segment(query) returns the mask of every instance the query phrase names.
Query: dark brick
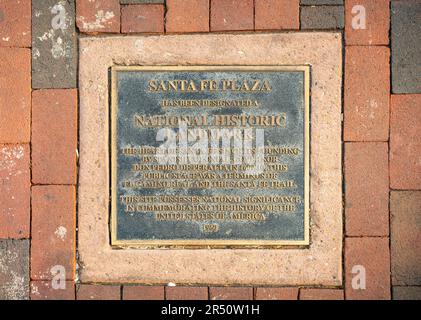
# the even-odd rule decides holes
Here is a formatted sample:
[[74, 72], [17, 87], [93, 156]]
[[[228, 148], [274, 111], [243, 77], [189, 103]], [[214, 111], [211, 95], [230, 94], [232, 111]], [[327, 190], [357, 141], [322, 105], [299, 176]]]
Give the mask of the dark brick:
[[421, 94], [402, 94], [391, 96], [390, 133], [390, 185], [391, 189], [395, 189], [408, 190], [408, 189], [417, 190], [421, 190], [421, 163], [419, 155], [421, 154], [421, 115], [420, 111], [421, 101]]
[[[76, 87], [77, 62], [77, 39], [75, 29], [75, 8], [74, 1], [63, 1], [57, 6], [57, 0], [33, 0], [32, 13], [32, 88], [72, 88]], [[61, 15], [65, 19], [60, 20]], [[55, 7], [56, 12], [52, 13]]]
[[399, 287], [393, 287], [393, 292], [392, 297], [393, 295], [393, 300], [421, 300], [421, 287], [410, 286], [406, 286], [402, 287], [398, 286]]
[[421, 195], [421, 191], [393, 191], [390, 198], [391, 214], [391, 251], [392, 281], [392, 285], [421, 285]]
[[302, 6], [301, 9], [300, 19], [301, 23], [301, 29], [344, 29], [344, 6]]
[[301, 0], [301, 5], [340, 5], [344, 3], [344, 0]]
[[0, 240], [0, 300], [20, 300], [29, 298], [29, 240]]
[[392, 63], [392, 89], [393, 93], [421, 93], [421, 43], [420, 39], [421, 31], [421, 1], [392, 1], [391, 10], [391, 33]]

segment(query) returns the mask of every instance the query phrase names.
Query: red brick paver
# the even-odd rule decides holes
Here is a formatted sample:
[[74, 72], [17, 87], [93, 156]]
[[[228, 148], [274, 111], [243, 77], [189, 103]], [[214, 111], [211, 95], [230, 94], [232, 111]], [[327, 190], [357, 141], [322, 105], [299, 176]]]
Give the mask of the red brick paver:
[[130, 286], [132, 285], [128, 286], [124, 286], [123, 289], [123, 300], [164, 300], [165, 294], [164, 287], [162, 286], [140, 286], [136, 285]]
[[60, 287], [54, 288], [51, 281], [31, 281], [30, 290], [30, 296], [31, 300], [75, 300], [75, 284], [71, 281], [65, 281], [64, 288]]
[[420, 111], [421, 105], [421, 93], [414, 95], [392, 95], [391, 101], [390, 140], [390, 187], [393, 189], [421, 189], [421, 115]]
[[29, 49], [21, 48], [0, 48], [0, 143], [21, 143], [30, 141], [30, 126], [31, 104], [31, 53]]
[[120, 300], [121, 296], [121, 287], [116, 285], [101, 285], [81, 284], [77, 289], [76, 295], [78, 300]]
[[253, 298], [253, 288], [249, 287], [210, 287], [209, 290], [210, 299], [213, 300], [252, 300]]
[[120, 7], [119, 0], [95, 0], [91, 1], [83, 0], [76, 0], [76, 24], [81, 32], [90, 33], [120, 33]]
[[346, 234], [349, 236], [389, 236], [389, 181], [388, 158], [388, 144], [384, 142], [357, 143], [345, 143], [345, 220]]
[[121, 12], [122, 18], [121, 27], [122, 33], [164, 33], [164, 5], [130, 5], [128, 6], [123, 6]]
[[258, 30], [299, 30], [299, 13], [300, 9], [299, 4], [299, 0], [255, 0], [255, 29]]
[[166, 300], [208, 300], [208, 287], [181, 287], [175, 286], [177, 287], [166, 287]]
[[193, 32], [209, 32], [209, 0], [167, 0], [166, 3], [167, 10], [166, 17], [166, 32], [170, 33]]
[[229, 31], [254, 30], [254, 15], [253, 0], [211, 0], [211, 31]]
[[[372, 300], [391, 299], [390, 284], [390, 263], [389, 238], [373, 238], [365, 237], [363, 238], [347, 238], [345, 241], [345, 295], [347, 300]], [[365, 290], [364, 287], [364, 278], [365, 280]]]
[[63, 276], [62, 270], [65, 272], [65, 278], [70, 280], [74, 279], [75, 267], [75, 208], [76, 204], [75, 193], [75, 187], [71, 186], [34, 186], [32, 189], [32, 234], [31, 257], [31, 279], [36, 280], [44, 280], [51, 279], [58, 273]]
[[255, 291], [255, 299], [258, 300], [297, 300], [298, 298], [298, 288], [290, 287], [292, 288], [256, 288]]
[[346, 47], [345, 64], [344, 103], [344, 141], [387, 141], [389, 134], [389, 110], [390, 88], [389, 48], [385, 47]]
[[31, 0], [22, 0], [18, 1], [14, 0], [2, 0], [0, 3], [0, 46], [9, 47], [31, 47]]
[[[347, 0], [345, 3], [345, 37], [346, 45], [389, 45], [389, 33], [390, 17], [389, 0]], [[365, 25], [363, 20], [365, 15]]]
[[4, 145], [0, 144], [0, 238], [15, 238], [13, 239], [29, 238], [30, 224], [30, 152], [29, 145], [25, 144], [21, 145]]
[[300, 300], [344, 300], [344, 294], [343, 290], [339, 289], [332, 289], [306, 288], [302, 288], [304, 289], [300, 289]]
[[33, 92], [32, 121], [32, 181], [36, 184], [76, 184], [76, 176], [77, 138], [77, 89], [47, 89], [45, 90], [38, 90]]

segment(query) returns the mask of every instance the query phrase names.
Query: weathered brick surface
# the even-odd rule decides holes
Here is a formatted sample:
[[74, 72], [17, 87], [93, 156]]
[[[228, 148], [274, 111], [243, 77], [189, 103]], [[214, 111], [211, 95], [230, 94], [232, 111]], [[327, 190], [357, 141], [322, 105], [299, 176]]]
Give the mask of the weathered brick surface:
[[121, 296], [121, 287], [116, 285], [100, 285], [82, 284], [78, 286], [76, 294], [77, 300], [120, 300]]
[[166, 295], [166, 300], [208, 300], [208, 288], [206, 287], [181, 287], [175, 286], [177, 287], [166, 287], [166, 292], [165, 297]]
[[253, 0], [211, 0], [211, 31], [229, 31], [254, 30], [254, 11]]
[[[419, 256], [421, 235], [418, 216], [421, 211], [421, 191], [391, 191], [391, 237], [392, 255], [390, 259], [387, 238], [346, 238], [346, 298], [355, 299], [390, 299], [389, 263], [392, 258], [393, 299], [419, 299], [421, 295], [419, 288], [421, 274]], [[29, 238], [29, 157], [31, 86], [30, 53], [29, 49], [0, 48], [0, 181], [0, 238]], [[389, 53], [387, 48], [348, 47], [346, 52], [345, 99], [345, 141], [387, 141], [389, 126]], [[33, 125], [33, 182], [37, 184], [76, 184], [77, 90], [41, 90], [34, 92]], [[388, 158], [386, 142], [346, 143], [345, 151], [346, 235], [351, 236], [388, 236]], [[178, 1], [167, 0], [166, 32], [209, 32], [209, 5], [211, 1], [211, 31], [298, 29], [298, 1], [274, 0], [255, 0], [255, 19], [253, 23], [253, 1], [223, 0]], [[75, 189], [70, 186], [34, 186], [33, 191], [33, 213], [32, 278], [37, 279], [51, 279], [50, 268], [54, 265], [65, 265], [68, 280], [74, 277]], [[55, 0], [33, 0], [33, 88], [76, 88], [76, 37], [74, 25], [74, 1], [64, 1], [65, 25], [55, 30], [50, 23], [62, 13], [60, 6], [51, 13]], [[390, 149], [390, 185], [392, 189], [421, 189], [420, 140], [421, 120], [416, 107], [421, 105], [420, 95], [392, 95]], [[78, 2], [78, 26], [83, 33], [120, 32], [120, 4], [138, 4], [122, 7], [122, 32], [164, 32], [163, 0], [95, 0]], [[392, 69], [393, 91], [397, 93], [421, 93], [419, 30], [420, 4], [416, 1], [392, 1]], [[345, 42], [349, 45], [388, 45], [388, 1], [347, 0]], [[29, 268], [28, 241], [0, 240], [0, 298], [28, 298]], [[19, 7], [14, 1], [7, 0], [0, 2], [0, 47], [29, 47], [31, 36], [30, 0], [22, 0]], [[317, 7], [303, 6], [302, 29], [331, 29], [343, 27], [343, 7], [326, 5], [343, 5], [343, 0], [301, 0], [302, 5], [321, 5]], [[206, 287], [172, 287], [124, 286], [124, 299], [205, 299], [209, 296]], [[75, 299], [75, 289], [72, 281], [67, 281], [66, 290], [53, 290], [50, 281], [32, 281], [30, 296], [34, 299]], [[120, 287], [82, 284], [77, 291], [78, 299], [120, 299]], [[253, 299], [253, 288], [210, 288], [210, 299]], [[255, 288], [256, 299], [297, 299], [298, 288]], [[301, 289], [300, 299], [343, 299], [343, 291], [339, 289]], [[356, 4], [364, 5], [367, 11], [367, 30], [351, 29], [352, 7]], [[352, 265], [363, 265], [367, 271], [367, 290], [352, 290]]]
[[0, 145], [0, 238], [29, 238], [30, 212], [30, 170], [29, 166], [30, 162], [30, 152], [29, 145]]
[[345, 220], [346, 234], [349, 236], [389, 236], [389, 181], [388, 158], [388, 144], [385, 142], [380, 142], [360, 143], [345, 143]]
[[[374, 1], [370, 0], [347, 0], [345, 3], [345, 40], [347, 45], [389, 45], [389, 33], [390, 17], [389, 0], [378, 0]], [[357, 28], [354, 29], [353, 22]], [[365, 16], [365, 25], [363, 22]]]
[[292, 288], [288, 288], [284, 287], [286, 288], [256, 288], [255, 291], [255, 299], [258, 300], [297, 300], [298, 298], [298, 288], [290, 287]]
[[389, 106], [390, 92], [389, 49], [386, 47], [371, 46], [371, 47], [352, 46], [346, 48], [344, 95], [344, 137], [345, 141], [387, 141], [389, 134]]
[[54, 288], [52, 282], [53, 281], [31, 281], [30, 291], [31, 290], [30, 296], [31, 300], [75, 300], [75, 284], [71, 281], [65, 281], [65, 288]]
[[77, 85], [76, 81], [77, 77], [77, 39], [75, 25], [75, 5], [73, 0], [59, 2], [56, 0], [32, 0], [32, 88], [75, 88]]
[[391, 208], [391, 248], [392, 270], [392, 281], [393, 285], [421, 285], [421, 195], [421, 191], [393, 191], [391, 194], [390, 204]]
[[11, 47], [31, 47], [31, 0], [22, 0], [18, 1], [14, 0], [2, 0], [0, 3], [0, 46]]
[[390, 140], [390, 185], [392, 189], [421, 189], [421, 115], [420, 111], [421, 103], [421, 94], [415, 95], [392, 95], [391, 100]]
[[123, 300], [164, 300], [165, 296], [165, 288], [162, 286], [140, 286], [134, 285], [132, 286], [124, 286], [123, 289]]
[[90, 33], [120, 33], [120, 5], [119, 0], [93, 0], [89, 1], [83, 0], [76, 0], [76, 22], [77, 26], [81, 32]]
[[77, 118], [77, 90], [71, 89], [65, 90], [54, 89], [50, 90], [38, 90], [33, 92], [32, 119], [32, 181], [36, 184], [76, 184]]
[[[389, 238], [375, 238], [365, 237], [363, 238], [347, 238], [345, 241], [345, 296], [347, 300], [377, 300], [390, 299], [390, 263]], [[358, 279], [363, 276], [360, 272], [360, 265], [365, 269], [366, 283], [365, 289], [353, 289], [353, 278]]]
[[31, 63], [30, 50], [23, 48], [0, 48], [0, 143], [13, 143], [30, 142], [31, 87]]
[[393, 300], [421, 300], [421, 287], [415, 287], [406, 286], [402, 287], [393, 287]]
[[344, 0], [301, 0], [301, 4], [304, 5], [340, 5], [344, 3]]
[[123, 4], [164, 4], [165, 2], [165, 0], [120, 0], [120, 3]]
[[209, 295], [211, 300], [253, 300], [253, 288], [249, 287], [210, 287], [209, 290]]
[[299, 0], [255, 0], [255, 30], [280, 30], [285, 29], [294, 30], [298, 30], [300, 25], [299, 18], [300, 7], [299, 6]]
[[344, 291], [340, 289], [332, 289], [306, 288], [302, 288], [304, 289], [300, 289], [300, 300], [344, 300]]
[[421, 43], [420, 39], [421, 29], [421, 1], [413, 0], [415, 1], [392, 1], [391, 8], [391, 37], [392, 59], [392, 87], [393, 93], [421, 93]]
[[300, 16], [301, 25], [301, 29], [342, 29], [344, 26], [344, 6], [302, 6]]
[[123, 6], [121, 12], [122, 19], [121, 26], [122, 33], [164, 33], [164, 5], [130, 5], [128, 6]]
[[32, 232], [31, 255], [31, 279], [36, 280], [45, 280], [52, 279], [57, 273], [53, 273], [51, 269], [56, 266], [64, 266], [65, 278], [69, 280], [74, 279], [75, 267], [75, 188], [72, 186], [34, 186], [32, 189]]
[[29, 240], [0, 240], [0, 300], [20, 300], [29, 298]]
[[209, 32], [209, 0], [166, 0], [166, 6], [167, 10], [166, 17], [166, 32], [170, 33], [183, 32]]

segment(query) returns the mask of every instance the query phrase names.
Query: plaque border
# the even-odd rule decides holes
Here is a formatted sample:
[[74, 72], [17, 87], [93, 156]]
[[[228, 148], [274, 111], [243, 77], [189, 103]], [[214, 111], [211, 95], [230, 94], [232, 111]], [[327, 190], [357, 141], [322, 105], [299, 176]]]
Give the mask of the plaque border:
[[[310, 186], [309, 182], [310, 178], [309, 172], [310, 158], [310, 66], [306, 65], [292, 66], [288, 65], [234, 66], [219, 66], [215, 65], [199, 66], [112, 66], [110, 74], [111, 80], [110, 137], [111, 162], [110, 169], [111, 178], [110, 217], [111, 221], [110, 228], [110, 243], [113, 248], [135, 247], [136, 248], [207, 248], [279, 248], [303, 246], [309, 246], [310, 242], [309, 217]], [[255, 71], [265, 72], [272, 71], [301, 71], [304, 75], [304, 161], [304, 240], [253, 240], [245, 239], [231, 240], [209, 239], [201, 240], [199, 239], [143, 240], [136, 239], [132, 240], [117, 240], [116, 236], [117, 230], [117, 188], [115, 187], [117, 182], [117, 170], [116, 166], [117, 162], [116, 150], [117, 138], [117, 112], [118, 108], [117, 93], [117, 72], [122, 72], [140, 71], [164, 71], [168, 72], [187, 71]]]
[[[244, 33], [171, 35], [136, 35], [132, 36], [110, 35], [103, 37], [84, 36], [79, 39], [79, 126], [80, 130], [77, 217], [78, 227], [79, 278], [90, 283], [118, 283], [166, 285], [170, 282], [180, 285], [246, 286], [324, 286], [338, 287], [343, 285], [343, 170], [342, 129], [343, 37], [342, 33], [332, 31], [264, 33], [253, 34]], [[267, 249], [205, 249], [191, 250], [126, 248], [120, 251], [110, 246], [110, 82], [110, 68], [116, 65], [160, 66], [167, 65], [311, 65], [310, 107], [311, 148], [310, 171], [310, 244], [307, 248]]]

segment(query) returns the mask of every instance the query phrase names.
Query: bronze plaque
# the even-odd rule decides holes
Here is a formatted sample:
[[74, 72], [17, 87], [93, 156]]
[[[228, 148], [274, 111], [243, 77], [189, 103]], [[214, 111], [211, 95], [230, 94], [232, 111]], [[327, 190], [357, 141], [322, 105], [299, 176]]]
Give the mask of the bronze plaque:
[[309, 92], [310, 66], [176, 66], [144, 67], [113, 67], [111, 71], [111, 132], [110, 136], [111, 156], [111, 245], [119, 247], [261, 247], [304, 246], [309, 244]]

